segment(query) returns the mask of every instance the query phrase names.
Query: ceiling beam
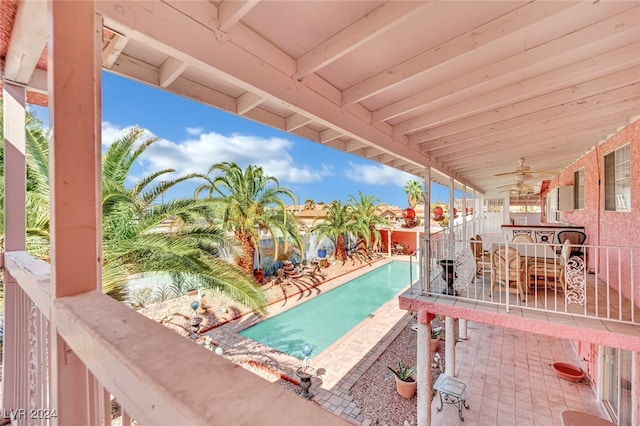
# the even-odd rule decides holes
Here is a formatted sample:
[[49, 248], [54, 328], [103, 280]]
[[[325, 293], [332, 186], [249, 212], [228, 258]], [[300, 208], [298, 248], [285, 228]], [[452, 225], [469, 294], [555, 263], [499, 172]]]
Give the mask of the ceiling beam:
[[[375, 122], [383, 121], [415, 111], [424, 106], [439, 99], [456, 96], [462, 87], [468, 97], [476, 96], [525, 80], [592, 57], [596, 54], [600, 54], [637, 41], [637, 23], [640, 18], [640, 7], [626, 12], [621, 16], [615, 16], [582, 29], [529, 49], [523, 49], [518, 53], [475, 68], [471, 72], [455, 76], [438, 68], [432, 69], [435, 74], [429, 88], [378, 109], [372, 115]], [[397, 134], [409, 132], [399, 128]]]
[[[458, 121], [434, 128], [416, 135], [416, 139], [423, 139], [428, 134], [428, 141], [420, 141], [427, 144], [429, 150], [450, 147], [457, 144], [463, 144], [476, 137], [484, 137], [525, 126], [529, 127], [538, 123], [559, 122], [565, 117], [574, 117], [578, 120], [592, 109], [601, 110], [603, 106], [625, 103], [627, 98], [640, 95], [640, 67], [635, 67], [615, 75], [549, 94], [542, 97], [514, 104], [507, 107], [469, 117]], [[602, 90], [602, 79], [610, 83], [606, 91], [591, 96], [592, 90]], [[546, 97], [560, 100], [546, 102]], [[566, 103], [562, 101], [562, 95], [566, 95]], [[572, 96], [577, 93], [577, 97]]]
[[218, 8], [219, 18], [219, 23], [218, 28], [225, 32], [237, 23], [258, 4], [260, 0], [247, 0], [243, 1], [237, 0], [226, 0], [221, 3]]
[[350, 140], [345, 143], [345, 151], [349, 153], [353, 153], [357, 150], [365, 146], [366, 146], [366, 144], [360, 141], [356, 140]]
[[[199, 102], [233, 113], [236, 111], [236, 102], [234, 98], [182, 77], [178, 77], [174, 82], [170, 88], [166, 88], [165, 90], [193, 100]], [[158, 85], [159, 77], [159, 69], [153, 66], [131, 57], [122, 53], [109, 71], [122, 76], [153, 86]]]
[[[573, 116], [573, 120], [547, 125], [534, 132], [529, 128], [516, 129], [510, 132], [469, 140], [463, 144], [439, 150], [434, 154], [438, 159], [446, 164], [455, 164], [457, 170], [460, 164], [468, 163], [477, 165], [478, 153], [499, 147], [501, 157], [507, 152], [515, 152], [514, 158], [517, 158], [532, 150], [541, 141], [545, 141], [545, 149], [555, 152], [566, 150], [573, 151], [576, 157], [583, 153], [575, 151], [573, 141], [586, 137], [590, 138], [594, 147], [608, 134], [611, 124], [619, 122], [621, 118], [628, 117], [640, 111], [640, 96], [630, 102], [611, 111], [607, 108]], [[547, 161], [555, 161], [554, 157]], [[548, 169], [549, 165], [543, 168]]]
[[[622, 101], [634, 96], [640, 96], [640, 67], [635, 70], [635, 84], [630, 78], [629, 85], [613, 86], [603, 93], [574, 99], [568, 98], [566, 103], [535, 103], [537, 107], [525, 105], [521, 109], [518, 104], [505, 109], [481, 114], [461, 120], [460, 126], [454, 126], [450, 124], [432, 129], [429, 134], [430, 138], [425, 144], [429, 151], [451, 147], [460, 144], [465, 144], [477, 138], [487, 137], [509, 131], [538, 124], [542, 128], [552, 123], [560, 123], [564, 121], [580, 121], [616, 107]], [[580, 91], [578, 86], [572, 90]], [[570, 88], [560, 92], [570, 91]]]
[[[402, 132], [415, 126], [431, 127], [441, 125], [473, 115], [499, 108], [556, 91], [584, 83], [640, 64], [640, 43], [632, 43], [621, 48], [571, 64], [548, 73], [538, 75], [530, 79], [517, 82], [499, 89], [489, 91], [482, 94], [472, 88], [460, 91], [455, 95], [439, 99], [429, 103], [427, 107], [419, 109], [422, 116], [414, 120], [397, 124], [394, 129], [397, 132]], [[415, 143], [416, 137], [409, 137], [410, 143]], [[562, 101], [567, 100], [565, 92]]]
[[470, 52], [481, 54], [482, 47], [505, 37], [512, 37], [515, 32], [525, 33], [528, 27], [573, 5], [569, 2], [558, 2], [551, 7], [543, 2], [536, 2], [527, 4], [512, 11], [500, 18], [489, 22], [471, 30], [389, 69], [385, 70], [370, 78], [345, 90], [343, 94], [344, 104], [349, 104], [361, 101], [418, 77], [435, 67], [454, 61], [470, 61], [465, 55]]
[[169, 56], [165, 61], [159, 68], [159, 83], [160, 87], [165, 88], [175, 81], [184, 71], [188, 66], [188, 64], [173, 57]]
[[239, 115], [244, 115], [261, 104], [264, 100], [262, 97], [256, 94], [249, 91], [246, 91], [236, 99], [237, 108], [236, 113]]
[[285, 131], [292, 131], [300, 128], [312, 122], [313, 120], [301, 114], [295, 113], [286, 118], [286, 122]]
[[[384, 152], [397, 156], [407, 162], [421, 165], [430, 164], [432, 168], [448, 175], [456, 177], [456, 173], [424, 155], [416, 148], [407, 147], [407, 138], [391, 138], [391, 129], [388, 125], [372, 123], [370, 112], [360, 105], [342, 106], [340, 92], [332, 86], [311, 75], [301, 85], [292, 80], [291, 75], [282, 69], [287, 67], [286, 53], [277, 54], [274, 47], [240, 24], [234, 27], [229, 42], [219, 43], [214, 29], [193, 20], [175, 7], [163, 2], [154, 3], [153, 11], [149, 9], [147, 1], [141, 0], [121, 0], [107, 1], [97, 0], [96, 9], [103, 17], [106, 25], [142, 44], [181, 60], [241, 89], [256, 93], [267, 101], [304, 115], [323, 126], [332, 128], [349, 138], [356, 139], [368, 145], [374, 145]], [[268, 58], [277, 60], [278, 67], [250, 49], [235, 44], [237, 29], [241, 30], [238, 38], [263, 45], [268, 52]], [[169, 34], [166, 30], [167, 25], [183, 29], [179, 32]], [[330, 89], [336, 91], [336, 97]]]
[[23, 0], [18, 2], [16, 14], [7, 49], [4, 66], [3, 79], [24, 85], [28, 84], [34, 72], [47, 40], [47, 0]]
[[122, 35], [110, 29], [107, 30], [112, 34], [111, 40], [110, 38], [102, 51], [102, 64], [104, 68], [110, 69], [116, 61], [119, 56], [122, 52], [128, 42], [128, 39]]
[[400, 2], [389, 1], [384, 3], [379, 7], [365, 15], [347, 27], [338, 32], [322, 43], [316, 46], [297, 60], [297, 70], [294, 76], [296, 80], [301, 80], [308, 75], [315, 72], [352, 51], [372, 39], [397, 26], [418, 9], [426, 3], [422, 1]]
[[320, 132], [320, 142], [324, 144], [332, 140], [340, 138], [342, 134], [333, 129], [329, 128]]

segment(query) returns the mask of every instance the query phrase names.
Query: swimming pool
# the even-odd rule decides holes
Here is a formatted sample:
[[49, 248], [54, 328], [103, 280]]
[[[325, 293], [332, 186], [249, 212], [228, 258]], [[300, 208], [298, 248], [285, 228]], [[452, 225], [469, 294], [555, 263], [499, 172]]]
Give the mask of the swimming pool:
[[[317, 355], [345, 334], [377, 309], [396, 295], [409, 284], [410, 277], [409, 273], [410, 267], [409, 263], [394, 261], [381, 266], [361, 276], [278, 315], [265, 320], [240, 332], [242, 336], [251, 339], [298, 358], [304, 358], [301, 350], [303, 343], [308, 342], [313, 346], [313, 354]], [[416, 278], [417, 266], [413, 264], [413, 277]]]

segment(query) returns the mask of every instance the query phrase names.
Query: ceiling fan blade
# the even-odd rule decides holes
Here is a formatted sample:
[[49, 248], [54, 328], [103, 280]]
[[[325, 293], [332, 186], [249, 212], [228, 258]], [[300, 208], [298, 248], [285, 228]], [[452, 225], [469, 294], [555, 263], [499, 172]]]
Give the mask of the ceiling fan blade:
[[559, 173], [558, 171], [544, 170], [531, 170], [526, 173], [539, 174], [555, 174]]
[[524, 164], [526, 160], [525, 157], [521, 157], [518, 162], [518, 166], [516, 167], [514, 171], [495, 174], [496, 177], [501, 176], [513, 175], [518, 176], [525, 176], [528, 178], [533, 177], [532, 174], [540, 174], [544, 175], [551, 174], [557, 174], [557, 171], [543, 170], [531, 170], [530, 166]]

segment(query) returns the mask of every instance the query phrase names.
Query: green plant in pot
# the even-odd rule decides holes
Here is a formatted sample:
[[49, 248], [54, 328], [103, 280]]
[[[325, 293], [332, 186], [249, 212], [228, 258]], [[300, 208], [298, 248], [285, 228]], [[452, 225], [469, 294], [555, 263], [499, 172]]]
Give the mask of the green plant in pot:
[[396, 368], [387, 367], [391, 372], [387, 377], [394, 377], [398, 394], [405, 398], [411, 399], [415, 394], [417, 387], [417, 383], [414, 378], [413, 375], [415, 371], [415, 367], [404, 364], [399, 360]]
[[435, 352], [438, 350], [439, 346], [440, 337], [443, 331], [443, 327], [433, 327], [431, 330], [430, 350], [431, 352]]

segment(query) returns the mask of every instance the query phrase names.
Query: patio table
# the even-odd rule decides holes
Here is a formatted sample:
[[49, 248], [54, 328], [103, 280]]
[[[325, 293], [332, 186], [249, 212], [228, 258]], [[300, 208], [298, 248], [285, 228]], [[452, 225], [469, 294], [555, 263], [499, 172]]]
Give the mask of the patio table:
[[441, 412], [444, 404], [451, 404], [458, 408], [458, 412], [460, 420], [465, 421], [462, 413], [464, 408], [470, 409], [466, 402], [467, 395], [466, 384], [462, 382], [444, 374], [441, 374], [436, 381], [433, 387], [434, 390], [438, 391], [440, 399], [440, 407], [435, 409], [439, 412]]
[[615, 426], [615, 424], [607, 420], [597, 416], [584, 412], [572, 410], [567, 410], [562, 412], [562, 418], [563, 426]]

